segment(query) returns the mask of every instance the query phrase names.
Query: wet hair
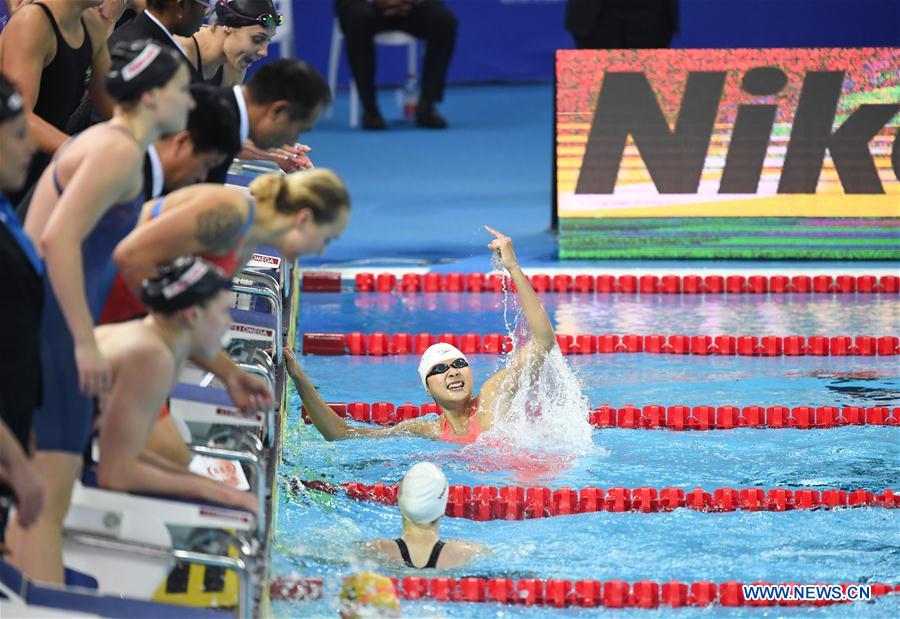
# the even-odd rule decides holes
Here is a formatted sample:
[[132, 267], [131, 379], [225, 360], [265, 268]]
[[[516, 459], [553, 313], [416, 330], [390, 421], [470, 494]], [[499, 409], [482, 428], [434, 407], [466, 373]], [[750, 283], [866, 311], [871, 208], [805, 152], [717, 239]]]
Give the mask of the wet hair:
[[258, 25], [257, 17], [267, 13], [273, 15], [277, 14], [276, 8], [272, 0], [218, 0], [215, 7], [216, 23], [222, 25], [232, 27], [242, 27]]
[[23, 99], [13, 84], [0, 72], [0, 124], [19, 116], [24, 112], [24, 108]]
[[135, 102], [146, 92], [165, 85], [169, 82], [185, 61], [177, 51], [147, 39], [130, 41], [119, 41], [110, 50], [111, 66], [106, 76], [106, 89], [113, 98], [122, 103]]
[[295, 59], [282, 59], [262, 65], [250, 78], [245, 84], [249, 100], [259, 106], [285, 100], [289, 105], [289, 114], [292, 120], [307, 118], [318, 105], [325, 106], [331, 104], [331, 94], [328, 84], [316, 70], [306, 63]]
[[167, 315], [195, 306], [202, 306], [223, 290], [230, 288], [231, 280], [218, 267], [199, 258], [189, 255], [177, 258], [171, 262], [159, 266], [157, 276], [142, 281], [141, 302], [152, 312]]
[[294, 214], [305, 208], [311, 209], [315, 224], [323, 225], [335, 221], [342, 208], [350, 209], [349, 194], [342, 180], [332, 171], [325, 169], [295, 172], [287, 175], [267, 174], [259, 177], [252, 182], [249, 187], [251, 193], [258, 201], [272, 201], [277, 212], [290, 215]]
[[205, 84], [196, 84], [191, 86], [191, 93], [195, 103], [195, 107], [188, 115], [187, 128], [192, 140], [195, 152], [200, 153], [218, 152], [227, 153], [234, 153], [241, 149], [239, 134], [239, 119], [232, 106], [219, 90]]

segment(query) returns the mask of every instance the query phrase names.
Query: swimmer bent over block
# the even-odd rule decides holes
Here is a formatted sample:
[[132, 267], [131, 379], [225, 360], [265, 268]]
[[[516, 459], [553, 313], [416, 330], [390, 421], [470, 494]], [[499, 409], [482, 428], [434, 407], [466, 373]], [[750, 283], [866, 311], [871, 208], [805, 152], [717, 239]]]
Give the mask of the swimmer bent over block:
[[484, 226], [495, 238], [488, 245], [489, 249], [497, 253], [504, 268], [508, 271], [517, 290], [521, 307], [532, 338], [517, 351], [506, 366], [483, 383], [479, 396], [474, 394], [473, 376], [466, 356], [451, 344], [439, 343], [428, 348], [422, 356], [418, 369], [423, 386], [442, 411], [437, 419], [418, 419], [406, 421], [390, 428], [366, 428], [350, 426], [324, 402], [290, 350], [285, 350], [286, 368], [294, 383], [311, 420], [327, 441], [361, 437], [379, 437], [409, 435], [455, 442], [473, 442], [481, 432], [491, 428], [495, 416], [503, 417], [509, 405], [500, 395], [503, 390], [511, 389], [518, 381], [536, 371], [547, 354], [557, 343], [552, 325], [538, 297], [518, 264], [511, 238], [491, 228]]
[[254, 495], [190, 472], [144, 449], [153, 427], [187, 357], [212, 358], [221, 350], [221, 341], [231, 324], [230, 280], [216, 267], [198, 258], [185, 257], [160, 267], [159, 276], [143, 281], [141, 300], [151, 313], [145, 318], [96, 328], [95, 334], [101, 353], [111, 364], [113, 379], [110, 391], [100, 399], [100, 458], [98, 470], [98, 485], [111, 490], [156, 494], [220, 503], [256, 513], [258, 505]]

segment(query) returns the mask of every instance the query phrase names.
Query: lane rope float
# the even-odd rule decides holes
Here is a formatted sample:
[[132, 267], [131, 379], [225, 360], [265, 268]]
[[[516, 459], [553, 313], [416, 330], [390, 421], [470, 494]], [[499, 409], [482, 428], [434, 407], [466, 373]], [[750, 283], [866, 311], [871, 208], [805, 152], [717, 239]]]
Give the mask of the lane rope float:
[[[900, 355], [900, 337], [887, 335], [785, 336], [763, 335], [690, 335], [584, 334], [580, 335], [556, 334], [560, 350], [565, 355], [644, 353], [701, 356], [754, 356], [765, 357], [810, 356], [876, 356], [885, 357]], [[363, 356], [420, 355], [431, 345], [440, 342], [452, 344], [466, 354], [502, 354], [512, 351], [512, 339], [506, 334], [445, 333], [436, 335], [429, 333], [321, 333], [309, 332], [303, 334], [302, 351], [304, 355], [344, 355]]]
[[[589, 422], [597, 428], [648, 429], [664, 429], [676, 431], [700, 431], [744, 428], [793, 429], [823, 429], [853, 425], [900, 426], [900, 407], [812, 406], [743, 406], [729, 405], [723, 406], [647, 405], [639, 407], [629, 404], [618, 409], [604, 404], [593, 409], [589, 417]], [[441, 414], [435, 401], [417, 405], [407, 402], [400, 405], [388, 402], [327, 402], [328, 406], [341, 417], [382, 426], [390, 426], [424, 416]], [[305, 424], [311, 424], [306, 407], [301, 407], [301, 418]]]
[[[737, 274], [687, 275], [645, 274], [639, 275], [583, 274], [533, 274], [528, 278], [537, 293], [564, 293], [685, 294], [842, 294], [865, 293], [897, 294], [900, 290], [900, 277], [893, 275], [827, 275], [743, 275]], [[378, 292], [425, 293], [495, 293], [515, 289], [509, 277], [496, 273], [399, 273], [356, 273], [353, 290], [358, 293]], [[307, 271], [302, 274], [301, 289], [305, 292], [342, 292], [341, 272]]]
[[[887, 489], [878, 494], [862, 489], [847, 491], [839, 489], [814, 490], [804, 489], [719, 488], [711, 492], [699, 487], [689, 491], [676, 487], [659, 489], [644, 487], [632, 489], [621, 487], [608, 488], [588, 487], [577, 489], [566, 487], [555, 490], [542, 486], [475, 486], [451, 485], [445, 516], [479, 521], [500, 520], [521, 520], [600, 512], [615, 512], [662, 513], [684, 508], [702, 512], [764, 511], [777, 512], [808, 509], [830, 509], [868, 507], [892, 509], [900, 507], [900, 499], [893, 490]], [[357, 482], [346, 482], [339, 485], [319, 480], [301, 480], [294, 478], [289, 482], [293, 491], [299, 491], [303, 488], [335, 494], [344, 493], [351, 499], [393, 505], [397, 503], [397, 485], [378, 483], [368, 485]]]
[[[557, 607], [593, 607], [654, 609], [660, 607], [702, 607], [716, 605], [727, 607], [754, 606], [821, 606], [867, 599], [864, 590], [873, 598], [899, 592], [900, 586], [883, 583], [808, 584], [728, 581], [719, 583], [708, 581], [682, 582], [675, 580], [660, 582], [648, 580], [633, 582], [618, 580], [515, 579], [502, 577], [464, 577], [459, 579], [443, 577], [391, 577], [399, 596], [406, 600], [429, 600], [439, 602], [495, 603], [515, 605]], [[278, 576], [270, 584], [270, 598], [274, 600], [308, 601], [322, 598], [323, 579], [298, 576]], [[769, 586], [768, 596], [760, 590]]]

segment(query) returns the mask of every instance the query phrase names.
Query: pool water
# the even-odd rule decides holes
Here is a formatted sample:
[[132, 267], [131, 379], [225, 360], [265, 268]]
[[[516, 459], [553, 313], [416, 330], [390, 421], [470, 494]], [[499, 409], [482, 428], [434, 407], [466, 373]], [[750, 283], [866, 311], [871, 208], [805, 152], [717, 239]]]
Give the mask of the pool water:
[[[289, 478], [396, 483], [410, 464], [427, 458], [442, 467], [452, 484], [596, 487], [714, 488], [866, 489], [877, 493], [899, 485], [900, 445], [897, 427], [857, 426], [818, 430], [743, 429], [695, 432], [606, 429], [593, 431], [589, 449], [577, 457], [554, 448], [525, 450], [490, 432], [484, 440], [464, 447], [414, 437], [326, 443], [314, 429], [300, 422], [298, 397], [293, 392], [284, 444], [281, 505], [272, 554], [272, 573], [323, 576], [329, 596], [316, 602], [275, 602], [272, 611], [279, 617], [336, 616], [334, 597], [343, 574], [369, 568], [402, 577], [413, 571], [382, 566], [361, 551], [359, 541], [398, 536], [401, 524], [398, 508], [305, 490], [289, 491]], [[446, 517], [441, 523], [441, 537], [473, 540], [490, 551], [468, 566], [439, 575], [621, 580], [853, 582], [897, 582], [900, 575], [900, 515], [897, 510], [873, 508], [824, 511], [701, 513], [686, 509], [654, 514], [601, 512], [535, 520], [477, 522]], [[567, 357], [591, 405], [671, 405], [900, 406], [900, 371], [895, 358], [865, 357], [756, 358], [618, 354]], [[618, 333], [896, 335], [900, 300], [879, 295], [778, 297], [774, 296], [640, 297], [633, 295], [545, 295], [547, 310], [558, 330], [573, 333]], [[447, 294], [434, 295], [338, 294], [305, 295], [301, 301], [300, 331], [475, 333], [504, 332], [499, 295]], [[327, 401], [382, 401], [421, 404], [427, 400], [416, 373], [417, 356], [390, 357], [303, 357], [301, 362]], [[818, 608], [616, 610], [623, 615], [736, 616], [898, 616], [900, 604], [896, 595], [865, 603]], [[404, 601], [404, 617], [593, 616], [601, 609], [557, 609]], [[500, 366], [496, 356], [470, 356], [477, 385]]]
[[[565, 294], [547, 293], [540, 297], [558, 333], [571, 334], [632, 333], [642, 335], [657, 333], [753, 335], [896, 335], [900, 327], [900, 296], [875, 294], [841, 295], [808, 294], [760, 295], [645, 295], [610, 293], [584, 294]], [[498, 293], [317, 293], [303, 296], [298, 319], [303, 331], [347, 332], [468, 333], [496, 333], [505, 331], [500, 306], [502, 296]]]

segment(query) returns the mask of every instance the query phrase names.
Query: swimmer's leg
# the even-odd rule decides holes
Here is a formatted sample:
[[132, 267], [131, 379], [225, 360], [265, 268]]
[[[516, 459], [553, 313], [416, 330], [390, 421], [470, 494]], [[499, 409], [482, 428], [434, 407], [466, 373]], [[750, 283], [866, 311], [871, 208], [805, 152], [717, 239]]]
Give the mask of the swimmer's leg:
[[27, 529], [20, 528], [16, 518], [10, 519], [6, 532], [6, 542], [11, 552], [10, 561], [15, 567], [34, 580], [57, 584], [65, 584], [62, 556], [62, 535], [63, 523], [69, 508], [73, 487], [81, 469], [81, 455], [73, 453], [60, 451], [37, 451], [31, 460], [44, 486], [45, 498], [44, 506], [37, 520]]

